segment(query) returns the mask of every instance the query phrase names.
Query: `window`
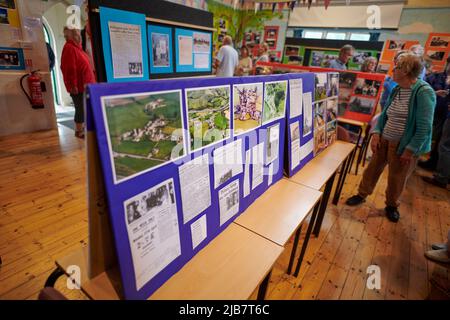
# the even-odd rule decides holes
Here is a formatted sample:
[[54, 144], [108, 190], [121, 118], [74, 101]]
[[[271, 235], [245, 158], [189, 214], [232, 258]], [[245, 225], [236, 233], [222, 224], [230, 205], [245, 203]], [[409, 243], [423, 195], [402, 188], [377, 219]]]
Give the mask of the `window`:
[[350, 40], [363, 41], [369, 41], [370, 39], [370, 34], [368, 33], [352, 33], [350, 36]]
[[346, 33], [334, 32], [328, 32], [326, 36], [326, 39], [339, 40], [345, 40], [346, 36]]
[[321, 39], [323, 34], [323, 32], [319, 31], [304, 31], [304, 38], [313, 39]]

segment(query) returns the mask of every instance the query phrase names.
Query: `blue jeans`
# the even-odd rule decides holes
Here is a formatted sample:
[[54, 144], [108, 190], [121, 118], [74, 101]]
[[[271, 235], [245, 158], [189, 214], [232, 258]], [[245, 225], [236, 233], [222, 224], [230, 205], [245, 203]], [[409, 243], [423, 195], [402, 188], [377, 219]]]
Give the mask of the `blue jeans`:
[[450, 118], [447, 118], [444, 124], [441, 139], [439, 144], [438, 155], [438, 161], [436, 171], [434, 175], [435, 179], [440, 182], [447, 184], [450, 177]]

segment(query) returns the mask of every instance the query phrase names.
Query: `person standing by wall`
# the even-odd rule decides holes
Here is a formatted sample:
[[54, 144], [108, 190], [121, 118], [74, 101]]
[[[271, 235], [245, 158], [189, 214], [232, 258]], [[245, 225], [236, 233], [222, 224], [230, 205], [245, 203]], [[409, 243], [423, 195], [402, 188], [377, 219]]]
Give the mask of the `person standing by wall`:
[[361, 72], [363, 72], [374, 73], [378, 62], [378, 60], [374, 57], [371, 56], [366, 58], [361, 66]]
[[353, 206], [363, 203], [366, 197], [372, 193], [386, 165], [388, 165], [388, 183], [386, 191], [386, 203], [385, 212], [388, 219], [393, 222], [397, 222], [401, 216], [398, 210], [400, 197], [406, 185], [407, 180], [414, 169], [419, 156], [430, 151], [433, 117], [436, 98], [434, 91], [429, 84], [419, 78], [423, 68], [422, 59], [411, 53], [405, 53], [398, 57], [393, 73], [394, 81], [398, 84], [394, 89], [389, 97], [387, 104], [380, 116], [372, 136], [371, 145], [373, 156], [364, 174], [358, 190], [358, 194], [351, 197], [346, 201], [347, 205]]
[[239, 60], [238, 71], [238, 75], [243, 76], [248, 76], [252, 70], [253, 68], [252, 60], [250, 56], [249, 55], [249, 51], [247, 46], [243, 46], [241, 49], [241, 59]]
[[353, 57], [355, 49], [352, 45], [345, 45], [340, 49], [338, 58], [330, 61], [329, 68], [340, 70], [347, 70], [347, 66], [346, 65], [350, 59], [351, 58]]
[[84, 130], [83, 126], [84, 122], [84, 98], [85, 86], [90, 83], [95, 83], [95, 77], [87, 54], [82, 50], [80, 30], [74, 29], [70, 29], [66, 27], [64, 30], [64, 35], [66, 40], [61, 57], [61, 69], [63, 76], [65, 85], [67, 90], [71, 96], [75, 107], [75, 115], [74, 120], [76, 128], [75, 132], [75, 136], [79, 138], [84, 138]]
[[259, 48], [259, 57], [257, 60], [257, 62], [270, 62], [270, 60], [268, 52], [269, 48], [268, 44], [264, 42], [264, 44], [263, 42]]
[[239, 61], [238, 55], [237, 51], [233, 47], [232, 38], [229, 36], [224, 36], [223, 44], [218, 53], [215, 59], [214, 66], [216, 70], [216, 76], [221, 77], [232, 77], [236, 71]]

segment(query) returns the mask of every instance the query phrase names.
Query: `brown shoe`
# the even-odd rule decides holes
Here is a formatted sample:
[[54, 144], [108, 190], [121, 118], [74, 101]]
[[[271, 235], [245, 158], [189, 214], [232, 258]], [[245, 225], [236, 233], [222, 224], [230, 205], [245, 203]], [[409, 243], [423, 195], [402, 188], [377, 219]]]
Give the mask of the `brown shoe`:
[[431, 260], [439, 263], [450, 264], [450, 259], [449, 254], [447, 249], [442, 249], [440, 250], [430, 250], [426, 252], [425, 253], [425, 257]]
[[82, 139], [86, 138], [85, 137], [84, 131], [75, 131], [75, 137]]

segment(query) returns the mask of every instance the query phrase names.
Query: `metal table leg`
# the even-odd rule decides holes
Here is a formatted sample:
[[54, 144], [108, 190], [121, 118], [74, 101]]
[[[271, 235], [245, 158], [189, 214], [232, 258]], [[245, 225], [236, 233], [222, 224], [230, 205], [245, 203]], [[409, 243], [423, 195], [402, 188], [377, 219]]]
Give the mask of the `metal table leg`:
[[291, 254], [287, 271], [287, 274], [291, 274], [292, 270], [293, 263], [298, 245], [299, 240], [302, 228], [302, 225], [300, 225], [295, 234], [295, 236], [293, 246], [291, 252]]
[[295, 268], [294, 276], [297, 277], [304, 257], [310, 237], [315, 220], [316, 219], [320, 204], [320, 202], [318, 202], [314, 207], [313, 211], [304, 240], [302, 246], [301, 252], [299, 257], [297, 261], [296, 270]]
[[349, 154], [346, 159], [344, 161], [341, 166], [341, 169], [339, 174], [339, 178], [336, 186], [335, 193], [333, 199], [333, 203], [335, 206], [338, 202], [340, 194], [340, 190], [343, 188], [340, 186], [343, 186], [346, 175], [348, 169], [348, 165], [350, 156]]
[[327, 182], [325, 188], [320, 204], [319, 212], [318, 213], [317, 220], [315, 223], [314, 230], [313, 232], [316, 237], [318, 237], [327, 206], [331, 191], [334, 181], [336, 173], [336, 171], [330, 178]]

